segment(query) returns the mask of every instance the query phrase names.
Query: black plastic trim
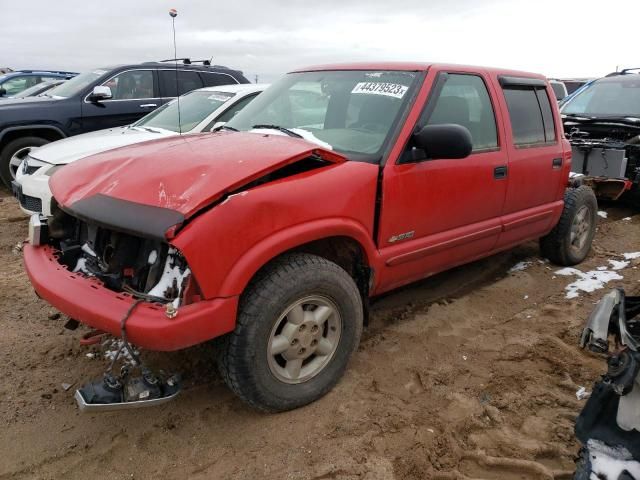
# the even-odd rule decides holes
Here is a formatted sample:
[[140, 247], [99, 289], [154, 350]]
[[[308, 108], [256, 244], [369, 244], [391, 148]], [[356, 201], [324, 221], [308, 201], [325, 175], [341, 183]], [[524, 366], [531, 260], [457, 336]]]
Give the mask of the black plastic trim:
[[546, 88], [547, 85], [545, 81], [537, 78], [524, 77], [508, 76], [499, 76], [498, 79], [500, 84], [503, 88], [508, 87], [529, 87]]
[[141, 204], [99, 194], [93, 196], [79, 200], [68, 207], [59, 206], [64, 211], [77, 218], [91, 224], [128, 234], [162, 241], [166, 241], [165, 234], [169, 228], [183, 223], [185, 219], [181, 213], [171, 209]]

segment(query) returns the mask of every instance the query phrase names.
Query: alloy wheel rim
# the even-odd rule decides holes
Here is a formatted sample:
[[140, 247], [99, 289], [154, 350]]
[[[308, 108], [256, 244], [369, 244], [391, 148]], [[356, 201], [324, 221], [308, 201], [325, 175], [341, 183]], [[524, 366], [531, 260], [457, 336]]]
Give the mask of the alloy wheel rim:
[[17, 171], [21, 163], [29, 153], [32, 147], [23, 147], [14, 153], [12, 157], [10, 158], [9, 167], [12, 179], [15, 179]]
[[578, 252], [582, 251], [586, 244], [591, 230], [591, 216], [589, 215], [590, 211], [586, 205], [582, 205], [578, 210], [573, 220], [570, 233], [570, 247], [574, 250]]
[[341, 335], [342, 325], [342, 319], [335, 303], [327, 297], [315, 295], [302, 298], [290, 304], [279, 317], [272, 328], [267, 347], [267, 353], [268, 365], [271, 372], [278, 380], [290, 384], [297, 384], [302, 383], [316, 376], [327, 367], [337, 350]]

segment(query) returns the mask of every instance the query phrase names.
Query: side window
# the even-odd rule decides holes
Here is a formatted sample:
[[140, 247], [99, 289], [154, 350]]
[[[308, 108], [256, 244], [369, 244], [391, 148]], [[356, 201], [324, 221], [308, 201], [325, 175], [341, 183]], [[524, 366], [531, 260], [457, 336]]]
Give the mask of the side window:
[[193, 71], [178, 71], [177, 74], [178, 87], [176, 90], [176, 72], [173, 70], [159, 70], [160, 81], [162, 86], [162, 97], [175, 97], [196, 89], [203, 88], [203, 83], [197, 72]]
[[522, 87], [514, 87], [504, 88], [504, 93], [508, 108], [513, 134], [513, 141], [516, 146], [527, 146], [555, 142], [555, 129], [552, 110], [546, 90], [542, 88]]
[[555, 131], [555, 125], [550, 102], [546, 89], [536, 89], [537, 98], [541, 109], [545, 131], [545, 141], [548, 143], [555, 142], [556, 138]]
[[498, 148], [496, 123], [495, 116], [489, 95], [485, 84], [480, 76], [467, 74], [447, 74], [446, 80], [436, 100], [426, 125], [451, 123], [462, 125], [468, 129], [472, 137], [473, 151], [478, 151]]
[[153, 71], [149, 70], [133, 70], [123, 72], [106, 81], [103, 85], [110, 87], [113, 100], [138, 99], [155, 98]]
[[16, 76], [18, 77], [13, 77], [7, 80], [0, 86], [6, 90], [6, 95], [9, 96], [19, 93], [28, 87], [27, 82], [27, 76]]
[[204, 83], [204, 87], [210, 86], [229, 85], [238, 83], [234, 78], [228, 75], [215, 73], [201, 72], [200, 71], [200, 75]]
[[[238, 101], [234, 104], [227, 110], [220, 115], [213, 123], [220, 122], [228, 122], [232, 118], [250, 103], [258, 95], [256, 94], [252, 95], [249, 95]], [[212, 125], [207, 128], [212, 128], [213, 124]]]

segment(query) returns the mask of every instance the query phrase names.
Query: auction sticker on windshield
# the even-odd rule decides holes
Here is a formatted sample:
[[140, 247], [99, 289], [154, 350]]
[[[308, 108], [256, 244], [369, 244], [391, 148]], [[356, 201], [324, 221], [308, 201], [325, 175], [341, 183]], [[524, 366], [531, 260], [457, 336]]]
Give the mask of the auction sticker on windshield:
[[408, 87], [404, 85], [392, 83], [374, 82], [361, 82], [356, 84], [351, 93], [356, 94], [369, 94], [390, 96], [396, 98], [402, 98], [408, 89]]

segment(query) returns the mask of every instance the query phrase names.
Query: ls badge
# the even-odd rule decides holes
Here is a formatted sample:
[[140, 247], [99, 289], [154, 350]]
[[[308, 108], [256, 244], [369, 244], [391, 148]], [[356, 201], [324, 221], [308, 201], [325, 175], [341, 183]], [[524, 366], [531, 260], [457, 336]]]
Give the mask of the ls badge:
[[409, 239], [413, 237], [415, 232], [416, 231], [409, 231], [411, 232], [407, 232], [397, 235], [391, 236], [388, 241], [390, 243], [394, 243], [398, 241]]

